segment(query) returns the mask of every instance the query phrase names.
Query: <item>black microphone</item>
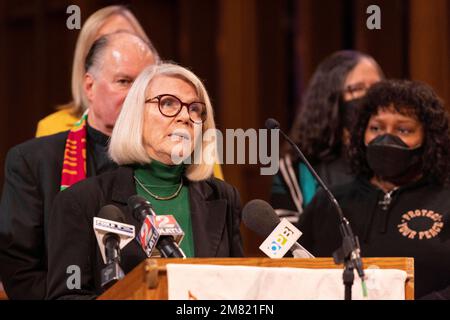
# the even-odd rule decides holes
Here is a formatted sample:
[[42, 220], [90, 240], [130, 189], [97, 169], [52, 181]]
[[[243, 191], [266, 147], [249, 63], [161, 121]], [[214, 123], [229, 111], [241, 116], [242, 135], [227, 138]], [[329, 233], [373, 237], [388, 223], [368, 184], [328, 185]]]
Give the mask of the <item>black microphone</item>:
[[[267, 238], [277, 226], [280, 222], [280, 219], [273, 208], [265, 200], [255, 199], [247, 203], [244, 207], [242, 213], [242, 220], [245, 226], [262, 237]], [[315, 257], [297, 242], [289, 249], [295, 258], [313, 258]]]
[[[94, 230], [98, 236], [99, 244], [102, 249], [103, 247], [106, 266], [101, 272], [101, 286], [105, 289], [124, 277], [124, 273], [119, 264], [121, 260], [121, 256], [120, 247], [125, 245], [127, 242], [126, 238], [121, 238], [118, 232], [122, 231], [124, 226], [126, 230], [128, 225], [125, 225], [125, 217], [120, 209], [113, 205], [106, 205], [100, 209], [97, 217], [108, 221], [108, 226], [111, 231], [107, 232], [101, 237], [100, 233], [103, 225], [100, 223], [96, 223], [96, 218], [94, 218]], [[129, 226], [130, 230], [133, 229], [133, 233], [132, 237], [134, 237], [134, 226]], [[104, 247], [100, 244], [100, 240], [104, 246]]]
[[[119, 249], [120, 237], [115, 233], [109, 232], [104, 235], [102, 240], [105, 247], [106, 264], [114, 263], [115, 261], [120, 262], [120, 247]], [[101, 208], [98, 215], [99, 218], [115, 221], [116, 222], [125, 223], [125, 218], [122, 212], [118, 208], [113, 205], [108, 205]]]
[[[152, 230], [148, 230], [145, 221], [151, 216], [156, 216], [156, 215], [150, 202], [144, 198], [138, 195], [132, 195], [128, 200], [128, 205], [131, 210], [134, 217], [143, 224], [143, 232], [147, 233], [149, 232], [153, 233], [157, 232], [156, 228], [153, 223], [148, 220], [148, 224]], [[185, 258], [186, 256], [178, 245], [173, 236], [167, 235], [160, 235], [156, 240], [156, 247], [164, 258]], [[140, 244], [143, 246], [143, 250], [149, 255], [153, 248], [154, 244], [150, 244], [147, 240], [146, 242]], [[148, 239], [151, 241], [154, 239]]]
[[281, 134], [282, 134], [288, 143], [292, 146], [319, 184], [324, 190], [326, 194], [338, 213], [341, 222], [340, 225], [340, 231], [343, 238], [343, 246], [337, 250], [332, 254], [336, 264], [340, 264], [350, 260], [353, 266], [357, 271], [360, 278], [364, 281], [365, 276], [361, 259], [359, 242], [357, 237], [354, 235], [349, 222], [345, 217], [339, 204], [334, 196], [311, 165], [302, 152], [298, 147], [280, 128], [279, 122], [272, 118], [266, 120], [265, 125], [267, 129], [278, 129]]

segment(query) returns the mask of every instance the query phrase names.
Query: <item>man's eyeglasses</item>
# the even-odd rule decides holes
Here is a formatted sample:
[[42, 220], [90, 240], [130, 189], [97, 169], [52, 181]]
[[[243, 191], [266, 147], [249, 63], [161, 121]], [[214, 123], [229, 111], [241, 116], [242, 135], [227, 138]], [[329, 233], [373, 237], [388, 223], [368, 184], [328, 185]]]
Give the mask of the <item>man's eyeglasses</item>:
[[206, 119], [206, 104], [201, 102], [184, 103], [180, 99], [173, 95], [167, 94], [163, 94], [146, 100], [145, 103], [158, 103], [159, 110], [164, 116], [169, 117], [175, 117], [180, 113], [183, 106], [187, 108], [190, 120], [194, 123], [198, 124], [202, 124]]

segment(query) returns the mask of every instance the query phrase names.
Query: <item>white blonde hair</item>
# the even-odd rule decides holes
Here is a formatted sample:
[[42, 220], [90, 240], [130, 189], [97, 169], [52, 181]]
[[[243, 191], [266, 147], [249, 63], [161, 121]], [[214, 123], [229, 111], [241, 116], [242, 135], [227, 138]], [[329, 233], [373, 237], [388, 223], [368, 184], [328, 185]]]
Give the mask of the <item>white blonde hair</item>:
[[79, 116], [88, 108], [88, 102], [83, 89], [83, 82], [85, 71], [85, 59], [92, 45], [98, 37], [98, 32], [105, 23], [107, 19], [114, 15], [119, 15], [125, 18], [133, 28], [136, 35], [143, 39], [148, 45], [157, 63], [159, 60], [159, 56], [156, 50], [140, 24], [134, 15], [126, 7], [119, 5], [111, 5], [103, 8], [93, 13], [86, 21], [83, 26], [77, 39], [73, 62], [71, 88], [73, 101], [64, 107], [70, 107], [72, 115]]
[[[205, 103], [207, 116], [202, 126], [201, 149], [200, 161], [188, 165], [186, 172], [186, 176], [189, 180], [196, 181], [207, 179], [213, 174], [213, 167], [217, 157], [215, 126], [213, 111], [211, 103], [207, 92], [201, 80], [192, 72], [178, 65], [170, 63], [160, 63], [162, 64], [150, 66], [143, 70], [134, 82], [126, 98], [113, 130], [109, 147], [109, 154], [112, 160], [120, 165], [133, 164], [138, 163], [143, 165], [152, 161], [144, 147], [143, 135], [144, 129], [145, 96], [148, 85], [155, 77], [160, 75], [182, 79], [193, 86], [200, 101]], [[207, 130], [210, 140], [202, 139], [203, 135]]]

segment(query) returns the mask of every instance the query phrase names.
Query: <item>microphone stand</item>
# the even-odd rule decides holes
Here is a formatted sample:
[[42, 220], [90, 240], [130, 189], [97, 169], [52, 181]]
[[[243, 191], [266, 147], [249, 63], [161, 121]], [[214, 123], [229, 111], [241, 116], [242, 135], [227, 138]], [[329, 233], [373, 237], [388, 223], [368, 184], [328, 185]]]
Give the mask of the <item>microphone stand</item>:
[[267, 125], [270, 119], [266, 123], [266, 127], [269, 129], [277, 129], [294, 149], [298, 154], [303, 162], [326, 193], [337, 211], [340, 219], [340, 224], [339, 226], [343, 241], [342, 242], [342, 246], [333, 253], [334, 262], [337, 264], [344, 264], [343, 281], [345, 288], [345, 300], [352, 300], [352, 287], [354, 280], [354, 269], [356, 269], [364, 287], [365, 276], [361, 259], [359, 242], [358, 238], [354, 235], [349, 222], [345, 217], [339, 204], [334, 196], [313, 168], [302, 152], [294, 142], [281, 130], [279, 128], [278, 122], [275, 120], [271, 121], [273, 125]]
[[104, 240], [105, 238], [105, 246], [106, 266], [102, 269], [101, 274], [101, 285], [104, 290], [108, 289], [110, 287], [120, 279], [124, 278], [124, 273], [122, 269], [119, 264], [120, 260], [120, 250], [119, 246], [120, 238], [115, 234], [106, 234]]

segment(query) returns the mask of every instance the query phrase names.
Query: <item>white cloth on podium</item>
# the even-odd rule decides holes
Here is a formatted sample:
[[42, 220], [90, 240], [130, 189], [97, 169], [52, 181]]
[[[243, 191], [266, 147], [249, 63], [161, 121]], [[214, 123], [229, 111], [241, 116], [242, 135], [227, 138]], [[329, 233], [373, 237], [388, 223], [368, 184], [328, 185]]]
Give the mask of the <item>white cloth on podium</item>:
[[[343, 300], [345, 291], [342, 279], [342, 269], [317, 269], [295, 268], [205, 265], [183, 264], [167, 264], [168, 292], [169, 299], [176, 300], [276, 300]], [[405, 283], [407, 276], [406, 271], [393, 269], [365, 269], [367, 278], [368, 300], [405, 300]], [[355, 280], [352, 290], [352, 298], [356, 300], [364, 300], [360, 281], [355, 271]]]

